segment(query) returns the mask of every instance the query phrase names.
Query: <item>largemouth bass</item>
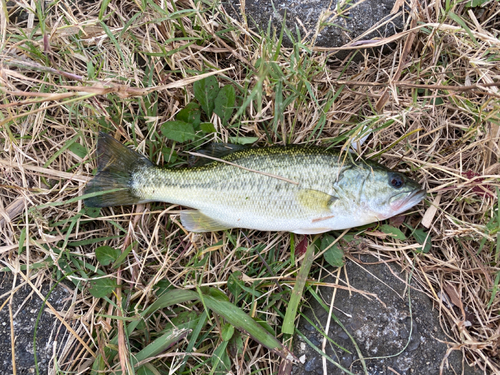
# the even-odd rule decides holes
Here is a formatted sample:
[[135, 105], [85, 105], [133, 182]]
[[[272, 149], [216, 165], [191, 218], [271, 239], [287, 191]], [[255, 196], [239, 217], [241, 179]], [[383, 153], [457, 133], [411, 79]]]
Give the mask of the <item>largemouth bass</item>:
[[416, 182], [399, 173], [370, 160], [355, 160], [351, 155], [318, 147], [280, 146], [239, 150], [203, 166], [171, 169], [157, 167], [140, 154], [126, 147], [107, 134], [100, 132], [97, 145], [98, 174], [87, 185], [85, 193], [110, 192], [85, 199], [86, 207], [103, 207], [159, 201], [190, 207], [192, 210], [183, 210], [180, 215], [181, 223], [187, 230], [195, 232], [207, 232], [235, 228], [245, 228], [266, 231], [287, 231], [302, 234], [310, 234], [345, 229], [383, 220], [403, 212], [419, 203], [425, 197], [425, 190]]

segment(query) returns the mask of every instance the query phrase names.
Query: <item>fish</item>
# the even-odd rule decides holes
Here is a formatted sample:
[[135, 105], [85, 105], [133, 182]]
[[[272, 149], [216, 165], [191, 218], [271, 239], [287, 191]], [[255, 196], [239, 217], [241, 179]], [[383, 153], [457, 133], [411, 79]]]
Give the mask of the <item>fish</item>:
[[423, 200], [427, 192], [421, 185], [403, 174], [370, 160], [357, 159], [351, 154], [317, 146], [303, 146], [239, 147], [227, 144], [214, 144], [211, 150], [200, 151], [206, 164], [191, 167], [165, 168], [155, 165], [141, 154], [125, 146], [108, 134], [101, 132], [98, 137], [97, 152], [97, 174], [86, 186], [84, 193], [91, 195], [83, 200], [86, 207], [105, 207], [136, 204], [158, 201], [188, 207], [180, 212], [181, 225], [189, 232], [213, 232], [236, 228], [243, 228], [264, 231], [283, 231], [301, 234], [313, 234], [356, 227], [384, 220], [408, 210]]

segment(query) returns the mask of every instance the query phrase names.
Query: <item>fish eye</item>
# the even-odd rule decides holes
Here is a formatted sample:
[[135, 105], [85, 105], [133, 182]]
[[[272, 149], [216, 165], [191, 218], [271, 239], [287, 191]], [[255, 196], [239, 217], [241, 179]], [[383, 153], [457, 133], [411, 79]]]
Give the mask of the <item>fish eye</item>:
[[397, 189], [401, 188], [402, 187], [404, 183], [404, 179], [400, 176], [395, 174], [389, 177], [389, 181], [391, 186]]

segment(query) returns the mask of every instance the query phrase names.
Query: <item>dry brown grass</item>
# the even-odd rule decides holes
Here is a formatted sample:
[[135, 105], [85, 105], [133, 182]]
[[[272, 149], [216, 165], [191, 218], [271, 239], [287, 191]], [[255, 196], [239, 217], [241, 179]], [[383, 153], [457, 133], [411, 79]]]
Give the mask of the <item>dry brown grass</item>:
[[[127, 289], [128, 304], [140, 310], [155, 300], [154, 287], [162, 279], [181, 289], [210, 285], [226, 291], [229, 275], [240, 270], [247, 286], [258, 285], [259, 297], [238, 302], [245, 311], [264, 318], [279, 334], [281, 321], [278, 311], [284, 308], [278, 287], [288, 290], [300, 262], [290, 263], [290, 235], [286, 233], [261, 233], [252, 231], [195, 235], [182, 232], [174, 207], [161, 204], [105, 209], [97, 219], [89, 218], [78, 198], [95, 165], [93, 155], [96, 131], [104, 127], [123, 140], [133, 140], [139, 150], [161, 164], [169, 162], [161, 151], [165, 139], [160, 134], [160, 124], [170, 119], [193, 98], [191, 79], [201, 72], [220, 72], [218, 82], [238, 85], [237, 94], [247, 99], [254, 89], [255, 99], [229, 126], [213, 118], [218, 133], [207, 135], [204, 141], [226, 141], [231, 136], [259, 136], [259, 145], [312, 142], [328, 145], [333, 142], [340, 146], [367, 127], [373, 131], [360, 152], [367, 157], [382, 154], [381, 163], [412, 175], [429, 189], [428, 199], [406, 219], [415, 228], [423, 216], [433, 242], [429, 254], [416, 253], [416, 240], [400, 241], [367, 236], [368, 252], [415, 270], [415, 275], [439, 310], [453, 350], [462, 350], [470, 362], [490, 373], [500, 372], [500, 298], [497, 291], [500, 277], [498, 235], [500, 223], [496, 188], [500, 186], [499, 24], [500, 12], [498, 2], [491, 2], [482, 10], [469, 10], [462, 1], [452, 9], [468, 26], [470, 33], [443, 15], [445, 11], [440, 4], [415, 8], [414, 26], [395, 38], [395, 49], [384, 57], [376, 53], [358, 62], [340, 61], [323, 49], [313, 52], [281, 48], [274, 64], [275, 44], [226, 17], [220, 7], [192, 1], [158, 2], [164, 13], [148, 2], [110, 1], [104, 12], [104, 23], [99, 22], [100, 3], [79, 3], [63, 0], [46, 9], [42, 28], [37, 16], [30, 12], [27, 21], [7, 20], [5, 9], [0, 14], [0, 92], [3, 100], [0, 105], [0, 261], [26, 279], [35, 276], [54, 281], [74, 269], [78, 272], [67, 277], [84, 288], [74, 290], [74, 304], [58, 317], [75, 331], [71, 342], [58, 356], [58, 366], [65, 371], [88, 372], [94, 353], [101, 353], [116, 329], [124, 339], [122, 322], [108, 317], [124, 313], [110, 302], [89, 296], [85, 281], [94, 275], [84, 263], [96, 266], [95, 247], [105, 244], [124, 250], [131, 244], [132, 250], [120, 271], [114, 275]], [[244, 355], [234, 360], [233, 370], [241, 374], [260, 369], [264, 374], [277, 371], [278, 358], [250, 340], [245, 342]], [[203, 373], [208, 367], [198, 367], [217, 344], [217, 323], [213, 332], [187, 363], [194, 373]], [[173, 368], [183, 361], [181, 344], [155, 360]], [[259, 245], [263, 259], [286, 265], [272, 274], [260, 270], [261, 259], [253, 249]], [[277, 82], [282, 83], [283, 97], [295, 97], [281, 113], [275, 108]], [[119, 358], [108, 366], [115, 369], [129, 366], [122, 341]], [[283, 73], [280, 81], [271, 75], [273, 65]], [[13, 1], [19, 9], [30, 9], [27, 2]], [[179, 153], [199, 145], [174, 146]], [[153, 333], [161, 329], [160, 319], [149, 328]], [[455, 307], [442, 301], [444, 291]], [[117, 303], [124, 297], [119, 292], [111, 298]]]

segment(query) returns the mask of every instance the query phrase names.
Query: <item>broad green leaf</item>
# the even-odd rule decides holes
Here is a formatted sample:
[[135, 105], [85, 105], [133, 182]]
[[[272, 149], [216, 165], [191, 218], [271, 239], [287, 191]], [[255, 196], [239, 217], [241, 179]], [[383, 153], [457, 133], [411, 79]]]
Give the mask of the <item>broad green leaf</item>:
[[225, 85], [219, 92], [215, 100], [214, 112], [221, 118], [222, 124], [226, 124], [229, 121], [234, 110], [236, 96], [234, 87], [230, 85]]
[[153, 367], [151, 363], [146, 363], [146, 364], [138, 368], [135, 374], [138, 375], [160, 375], [161, 373]]
[[223, 341], [215, 350], [211, 357], [212, 364], [214, 367], [211, 372], [211, 374], [224, 375], [229, 374], [231, 369], [231, 362], [227, 354], [226, 348], [227, 348], [228, 341]]
[[392, 226], [387, 224], [384, 224], [379, 227], [380, 231], [386, 234], [387, 234], [393, 238], [400, 240], [406, 240], [406, 237], [401, 230]]
[[288, 356], [288, 352], [274, 336], [270, 334], [260, 325], [242, 310], [228, 301], [216, 299], [210, 295], [203, 294], [203, 302], [208, 308], [224, 318], [231, 325], [238, 329], [246, 332], [255, 340], [267, 348], [278, 352], [284, 357]]
[[85, 207], [81, 209], [82, 214], [83, 214], [88, 216], [92, 218], [96, 218], [100, 216], [100, 212], [101, 208], [89, 207]]
[[87, 149], [83, 146], [80, 144], [76, 142], [75, 142], [71, 144], [70, 144], [68, 148], [69, 150], [79, 157], [83, 159], [87, 154]]
[[173, 326], [169, 327], [168, 322], [165, 328], [174, 329], [172, 328], [182, 329], [180, 328], [194, 329], [197, 324], [201, 314], [196, 311], [182, 311], [175, 316], [170, 319], [170, 323], [171, 322]]
[[24, 227], [21, 231], [19, 238], [19, 245], [18, 254], [21, 254], [25, 248], [26, 232], [26, 227]]
[[221, 337], [223, 341], [229, 341], [232, 337], [234, 333], [234, 326], [228, 323], [227, 323], [223, 325], [221, 332]]
[[[203, 297], [203, 303], [206, 307], [225, 319], [226, 321], [237, 329], [244, 331], [257, 341], [267, 348], [272, 350], [276, 350], [281, 356], [286, 357], [289, 353], [274, 336], [270, 334], [260, 325], [241, 309], [228, 301], [227, 296], [221, 297], [225, 294], [218, 290], [213, 288], [202, 288], [203, 294], [199, 294], [190, 290], [175, 289], [166, 292], [145, 311], [141, 314], [145, 319], [151, 314], [163, 308], [193, 300], [198, 300]], [[133, 322], [128, 325], [127, 330], [129, 334], [133, 332], [137, 326], [139, 322]]]
[[432, 246], [431, 241], [431, 236], [426, 232], [422, 229], [418, 228], [420, 229], [416, 229], [413, 233], [413, 235], [415, 239], [419, 244], [424, 245], [422, 249], [421, 247], [420, 250], [424, 253], [428, 253], [430, 250]]
[[95, 79], [95, 68], [91, 60], [88, 60], [87, 63], [87, 74], [89, 79]]
[[161, 131], [163, 135], [167, 138], [181, 143], [185, 142], [189, 140], [195, 140], [195, 133], [194, 129], [193, 124], [188, 123], [181, 121], [168, 121], [161, 125]]
[[274, 335], [274, 331], [270, 324], [266, 321], [258, 317], [253, 317], [252, 319], [268, 332], [269, 334]]
[[436, 105], [434, 106], [440, 105], [444, 103], [444, 100], [440, 97], [435, 97], [433, 98], [432, 98], [430, 102], [431, 104], [432, 105]]
[[[321, 239], [321, 246], [320, 250], [323, 251], [335, 241], [335, 239], [333, 236], [329, 235], [324, 235]], [[307, 247], [307, 242], [306, 245]]]
[[117, 286], [116, 280], [109, 278], [102, 278], [100, 279], [92, 280], [90, 283], [90, 287], [89, 291], [91, 295], [97, 298], [102, 298], [107, 296], [112, 293]]
[[[331, 247], [323, 254], [324, 258], [331, 266], [336, 267], [342, 267], [344, 264], [344, 253], [337, 243]], [[334, 236], [329, 235], [325, 235], [321, 240], [321, 250], [327, 249], [335, 240]]]
[[205, 133], [215, 133], [216, 131], [215, 127], [212, 123], [208, 122], [204, 122], [200, 124], [200, 129]]
[[231, 356], [235, 358], [241, 354], [242, 353], [243, 353], [244, 348], [244, 344], [242, 336], [240, 332], [239, 331], [235, 331], [233, 335], [228, 344], [228, 352], [229, 350]]
[[362, 239], [352, 234], [346, 234], [341, 238], [341, 242], [343, 243], [347, 243], [353, 245], [358, 245], [362, 243], [363, 241]]
[[344, 253], [342, 249], [336, 244], [324, 253], [324, 257], [327, 262], [332, 266], [335, 267], [342, 267], [344, 264]]
[[95, 360], [92, 366], [91, 373], [89, 374], [94, 375], [98, 375], [104, 373], [106, 368], [107, 368], [105, 359], [104, 358], [102, 355], [98, 355], [98, 356]]
[[228, 288], [230, 293], [234, 296], [235, 300], [238, 300], [238, 297], [241, 292], [242, 289], [240, 285], [240, 278], [242, 275], [241, 271], [234, 271], [229, 277], [227, 283]]
[[202, 108], [209, 118], [211, 117], [214, 109], [215, 104], [215, 100], [218, 94], [219, 90], [219, 86], [217, 80], [214, 76], [210, 76], [195, 82], [193, 86], [194, 93], [195, 97], [200, 103]]
[[255, 143], [260, 138], [256, 137], [228, 137], [229, 143], [236, 144], [244, 145], [251, 144]]
[[200, 124], [201, 112], [199, 104], [198, 104], [194, 102], [189, 102], [185, 107], [185, 108], [178, 112], [176, 116], [176, 120], [181, 121], [192, 124], [195, 128], [196, 127]]
[[165, 293], [170, 290], [172, 290], [172, 285], [170, 281], [165, 279], [161, 279], [158, 283], [155, 284], [155, 293], [157, 297], [159, 297]]
[[168, 147], [162, 147], [162, 151], [161, 151], [164, 158], [171, 163], [173, 163], [177, 160], [177, 156], [178, 156], [177, 152]]
[[481, 6], [491, 0], [470, 0], [465, 4], [467, 8], [468, 7], [473, 8], [477, 7], [481, 7]]
[[204, 294], [205, 295], [209, 295], [218, 300], [225, 301], [229, 302], [229, 298], [225, 293], [220, 290], [216, 288], [202, 287], [201, 290]]
[[[187, 302], [192, 300], [199, 299], [199, 295], [195, 292], [190, 290], [174, 289], [165, 292], [151, 305], [144, 311], [142, 315], [146, 317], [151, 314], [157, 311], [173, 305]], [[129, 329], [136, 327], [131, 327], [133, 323], [129, 325]], [[134, 330], [130, 331], [130, 333]]]
[[116, 261], [120, 255], [121, 251], [117, 249], [113, 248], [109, 246], [100, 246], [102, 247], [98, 247], [95, 251], [96, 257], [98, 261], [101, 265], [106, 266]]

